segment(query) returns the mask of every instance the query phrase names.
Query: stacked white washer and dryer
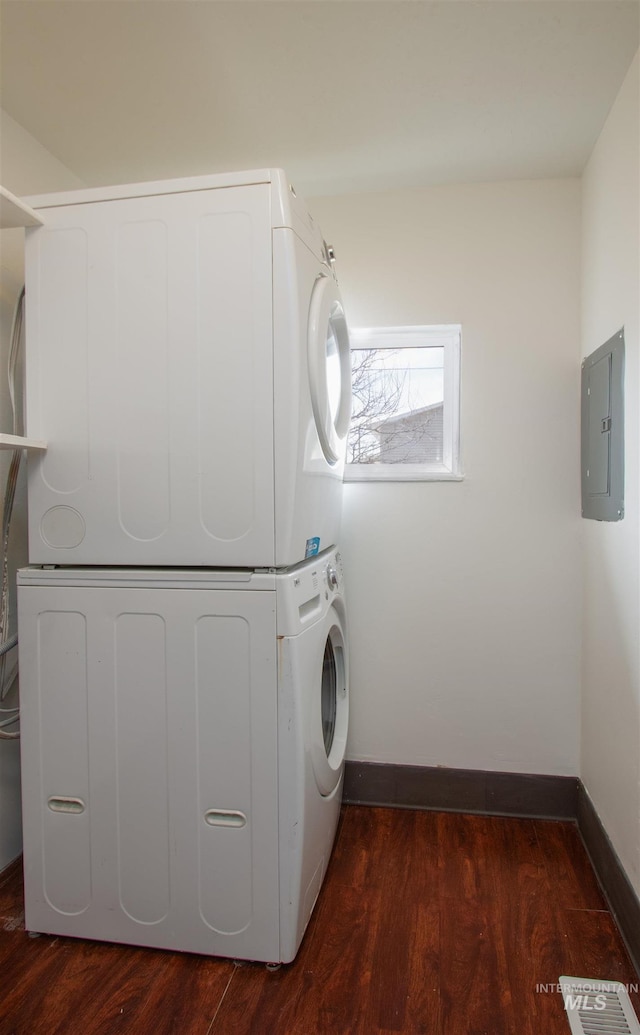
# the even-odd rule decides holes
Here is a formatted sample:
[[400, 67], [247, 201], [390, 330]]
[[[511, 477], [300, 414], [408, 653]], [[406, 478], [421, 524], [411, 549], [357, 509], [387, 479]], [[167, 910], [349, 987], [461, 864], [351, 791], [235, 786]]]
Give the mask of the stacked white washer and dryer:
[[281, 170], [264, 170], [29, 198], [45, 225], [28, 233], [26, 249], [27, 431], [49, 447], [29, 468], [29, 567], [18, 573], [26, 922], [28, 930], [274, 962], [294, 959], [323, 880], [338, 821], [348, 720], [348, 649], [339, 540], [344, 449], [350, 414], [350, 346], [330, 248]]

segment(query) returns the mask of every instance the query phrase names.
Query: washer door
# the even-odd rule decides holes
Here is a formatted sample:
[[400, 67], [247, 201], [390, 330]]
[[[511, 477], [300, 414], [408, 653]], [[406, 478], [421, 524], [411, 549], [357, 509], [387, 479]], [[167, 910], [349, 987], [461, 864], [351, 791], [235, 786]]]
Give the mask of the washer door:
[[312, 761], [316, 783], [322, 795], [328, 795], [334, 790], [340, 779], [345, 755], [349, 714], [347, 650], [342, 624], [337, 611], [332, 607], [328, 614], [322, 650], [321, 662], [318, 666], [317, 682], [311, 709], [311, 734], [310, 741]]
[[334, 279], [322, 273], [315, 281], [310, 304], [308, 336], [308, 358], [311, 401], [318, 435], [324, 455], [329, 464], [333, 465], [343, 458], [351, 414], [351, 369], [349, 337], [341, 298]]

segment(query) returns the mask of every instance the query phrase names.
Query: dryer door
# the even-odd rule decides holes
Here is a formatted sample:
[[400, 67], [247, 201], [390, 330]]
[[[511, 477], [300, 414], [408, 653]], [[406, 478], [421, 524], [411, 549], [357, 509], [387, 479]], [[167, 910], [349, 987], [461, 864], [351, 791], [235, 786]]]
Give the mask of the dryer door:
[[336, 609], [332, 606], [327, 614], [321, 669], [318, 674], [318, 683], [311, 709], [311, 719], [312, 727], [310, 741], [314, 774], [318, 788], [323, 795], [331, 794], [340, 780], [344, 760], [348, 728], [349, 707], [347, 649], [342, 622]]
[[322, 274], [315, 281], [310, 304], [308, 335], [308, 350], [310, 389], [313, 411], [318, 435], [325, 458], [331, 466], [343, 457], [351, 413], [351, 370], [349, 338], [343, 306], [337, 286], [332, 277]]

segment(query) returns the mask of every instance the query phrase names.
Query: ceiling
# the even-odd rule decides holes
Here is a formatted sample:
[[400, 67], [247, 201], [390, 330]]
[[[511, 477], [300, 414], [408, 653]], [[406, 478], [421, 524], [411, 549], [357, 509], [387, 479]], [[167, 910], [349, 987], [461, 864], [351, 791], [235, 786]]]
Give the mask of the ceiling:
[[573, 176], [581, 173], [639, 44], [639, 0], [390, 0], [106, 0], [13, 0], [1, 3], [1, 104], [5, 111], [87, 184], [94, 185], [281, 165], [306, 196], [442, 183]]

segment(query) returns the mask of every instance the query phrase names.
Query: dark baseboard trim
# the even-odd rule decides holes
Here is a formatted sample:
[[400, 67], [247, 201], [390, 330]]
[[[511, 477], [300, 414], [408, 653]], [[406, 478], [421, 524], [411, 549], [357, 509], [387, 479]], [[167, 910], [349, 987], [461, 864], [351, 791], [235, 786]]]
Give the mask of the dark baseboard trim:
[[349, 804], [361, 804], [494, 815], [575, 820], [577, 812], [578, 778], [571, 777], [494, 772], [367, 762], [346, 761], [343, 800]]
[[636, 969], [640, 976], [640, 900], [634, 890], [589, 796], [581, 782], [578, 793], [577, 822], [582, 838], [594, 869]]
[[17, 872], [22, 869], [22, 855], [20, 855], [15, 859], [6, 865], [0, 872], [0, 889], [4, 883], [14, 875], [14, 871]]
[[353, 761], [346, 761], [343, 802], [352, 804], [526, 818], [557, 819], [576, 822], [596, 874], [635, 967], [640, 976], [640, 900], [632, 886], [590, 799], [581, 781], [574, 777], [480, 771]]

